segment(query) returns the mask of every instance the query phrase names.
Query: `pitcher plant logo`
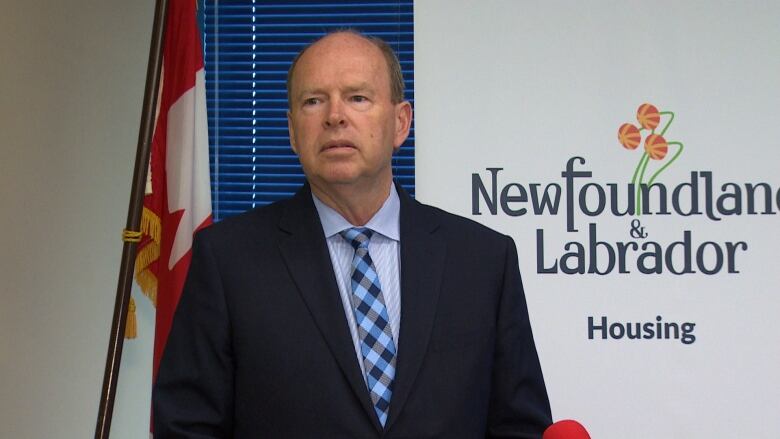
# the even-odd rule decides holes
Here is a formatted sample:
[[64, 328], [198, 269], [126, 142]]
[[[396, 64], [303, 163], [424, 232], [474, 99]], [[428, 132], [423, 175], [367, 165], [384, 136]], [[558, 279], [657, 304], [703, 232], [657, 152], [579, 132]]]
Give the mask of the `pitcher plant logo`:
[[[708, 169], [706, 163], [699, 163], [682, 178], [674, 181], [664, 172], [678, 160], [684, 149], [683, 143], [671, 134], [675, 115], [672, 111], [660, 111], [654, 104], [644, 103], [636, 110], [636, 123], [623, 123], [618, 130], [618, 141], [629, 153], [644, 147], [629, 182], [625, 173], [618, 182], [609, 181], [589, 168], [587, 156], [579, 154], [564, 158], [562, 168], [551, 170], [549, 178], [533, 181], [518, 181], [510, 178], [522, 173], [504, 171], [506, 164], [497, 164], [471, 174], [471, 215], [503, 215], [520, 218], [562, 215], [562, 222], [539, 221], [536, 230], [536, 272], [541, 274], [598, 275], [639, 273], [649, 275], [740, 274], [742, 256], [749, 248], [742, 229], [730, 227], [714, 234], [707, 228], [693, 227], [705, 221], [718, 222], [740, 216], [777, 215], [780, 211], [780, 189], [776, 183], [761, 180], [738, 182], [727, 176], [723, 177]], [[611, 221], [607, 233], [602, 233], [601, 220], [603, 216], [625, 219], [623, 233]], [[614, 140], [605, 139], [607, 148], [602, 150], [607, 154], [615, 150]], [[595, 160], [605, 159], [599, 149]]]
[[[637, 110], [637, 119], [639, 128], [631, 123], [623, 123], [618, 130], [618, 139], [621, 145], [628, 150], [635, 150], [642, 143], [642, 131], [648, 131], [644, 141], [644, 150], [634, 171], [631, 182], [635, 190], [636, 206], [635, 215], [641, 215], [642, 197], [641, 185], [651, 186], [655, 182], [659, 175], [675, 162], [683, 151], [684, 145], [678, 141], [667, 141], [665, 136], [675, 117], [674, 113], [670, 111], [659, 111], [656, 106], [644, 102]], [[644, 181], [650, 159], [661, 162], [666, 158], [671, 146], [677, 147], [675, 153], [654, 172], [646, 183]], [[656, 135], [656, 130], [661, 123], [662, 118], [666, 120], [663, 128], [660, 133]]]

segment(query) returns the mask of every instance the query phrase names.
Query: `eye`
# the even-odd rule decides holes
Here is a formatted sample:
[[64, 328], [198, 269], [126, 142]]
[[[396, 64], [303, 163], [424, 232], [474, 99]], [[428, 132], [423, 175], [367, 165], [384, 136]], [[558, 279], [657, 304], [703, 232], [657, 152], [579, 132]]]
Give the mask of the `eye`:
[[320, 99], [315, 97], [310, 97], [312, 98], [308, 98], [304, 99], [303, 104], [303, 106], [312, 106], [317, 104], [320, 103]]
[[357, 103], [363, 103], [368, 101], [368, 98], [362, 95], [354, 95], [350, 97], [350, 99], [351, 101]]

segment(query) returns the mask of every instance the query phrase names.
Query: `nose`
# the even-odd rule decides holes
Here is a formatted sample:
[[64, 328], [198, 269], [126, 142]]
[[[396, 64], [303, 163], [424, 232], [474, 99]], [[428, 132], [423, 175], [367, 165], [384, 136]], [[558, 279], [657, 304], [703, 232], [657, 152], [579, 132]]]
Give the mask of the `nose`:
[[331, 99], [328, 105], [328, 109], [325, 120], [325, 126], [329, 128], [342, 127], [346, 125], [346, 118], [344, 112], [344, 106], [343, 102], [339, 99]]

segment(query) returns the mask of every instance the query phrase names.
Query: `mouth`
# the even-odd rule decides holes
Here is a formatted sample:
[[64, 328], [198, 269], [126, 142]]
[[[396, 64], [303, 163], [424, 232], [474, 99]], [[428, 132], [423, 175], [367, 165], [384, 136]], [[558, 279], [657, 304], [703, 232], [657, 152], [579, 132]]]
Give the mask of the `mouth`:
[[353, 149], [357, 149], [355, 145], [351, 142], [346, 140], [334, 140], [325, 143], [321, 148], [321, 152], [335, 150]]

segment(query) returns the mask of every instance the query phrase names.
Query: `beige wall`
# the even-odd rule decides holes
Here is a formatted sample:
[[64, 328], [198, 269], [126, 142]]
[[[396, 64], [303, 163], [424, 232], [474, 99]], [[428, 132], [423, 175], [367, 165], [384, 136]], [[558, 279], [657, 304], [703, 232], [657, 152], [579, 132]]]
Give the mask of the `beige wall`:
[[[125, 222], [153, 11], [153, 0], [71, 0], [66, 2], [35, 0], [0, 0], [0, 213], [0, 438], [83, 438], [93, 436], [121, 250], [120, 232]], [[120, 381], [120, 399], [113, 437], [145, 437], [148, 412], [148, 388], [144, 384], [128, 387], [132, 380]], [[130, 347], [122, 375], [131, 372], [143, 378], [147, 372], [148, 342], [144, 340]], [[140, 318], [142, 326], [152, 322], [148, 312]]]

